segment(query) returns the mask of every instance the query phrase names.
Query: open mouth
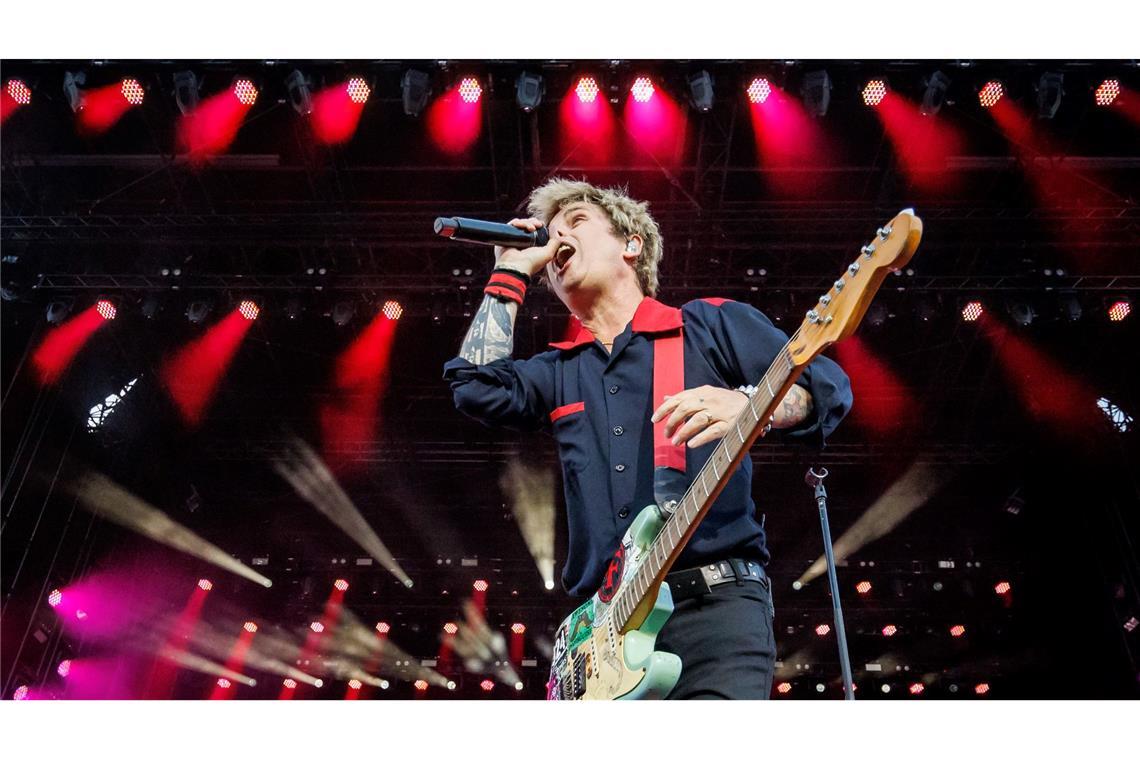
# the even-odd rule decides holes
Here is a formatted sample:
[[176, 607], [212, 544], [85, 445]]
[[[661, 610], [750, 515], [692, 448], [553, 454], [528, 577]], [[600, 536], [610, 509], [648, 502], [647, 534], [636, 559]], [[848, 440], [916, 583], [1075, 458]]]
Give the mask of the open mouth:
[[571, 245], [567, 243], [563, 243], [559, 248], [555, 255], [553, 261], [556, 271], [559, 276], [564, 272], [570, 260], [576, 252], [575, 248]]

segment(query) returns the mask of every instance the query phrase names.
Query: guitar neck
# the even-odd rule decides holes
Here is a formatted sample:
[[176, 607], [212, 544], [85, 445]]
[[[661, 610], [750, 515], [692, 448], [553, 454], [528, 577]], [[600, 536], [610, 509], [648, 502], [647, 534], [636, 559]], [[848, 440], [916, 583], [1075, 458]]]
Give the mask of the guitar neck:
[[[654, 540], [637, 572], [624, 583], [613, 601], [613, 615], [623, 631], [640, 610], [649, 590], [656, 589], [683, 550], [700, 523], [755, 440], [759, 437], [780, 400], [803, 371], [792, 360], [788, 343], [782, 348], [758, 385], [758, 389], [716, 447]], [[641, 622], [633, 619], [635, 625]]]

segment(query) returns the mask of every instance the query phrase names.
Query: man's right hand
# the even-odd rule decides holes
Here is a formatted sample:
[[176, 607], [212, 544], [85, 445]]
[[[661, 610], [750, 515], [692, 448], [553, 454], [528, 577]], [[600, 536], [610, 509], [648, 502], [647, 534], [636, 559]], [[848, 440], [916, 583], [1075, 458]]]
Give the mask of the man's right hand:
[[[560, 241], [556, 236], [552, 235], [546, 246], [523, 249], [507, 248], [495, 246], [494, 251], [496, 267], [502, 267], [512, 269], [533, 277], [542, 271], [548, 262], [552, 260], [558, 249]], [[533, 218], [513, 219], [507, 224], [532, 233], [545, 225], [541, 220]]]

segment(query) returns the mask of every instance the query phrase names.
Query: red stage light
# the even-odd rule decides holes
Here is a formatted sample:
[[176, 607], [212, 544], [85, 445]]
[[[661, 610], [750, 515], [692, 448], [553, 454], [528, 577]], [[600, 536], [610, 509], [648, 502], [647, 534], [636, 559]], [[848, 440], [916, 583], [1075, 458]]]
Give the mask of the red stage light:
[[1011, 589], [1010, 582], [1002, 581], [995, 585], [994, 590], [996, 594], [1003, 595], [1009, 593]]
[[751, 102], [757, 104], [763, 104], [767, 99], [771, 93], [771, 86], [767, 79], [763, 78], [757, 78], [752, 81], [747, 89], [747, 94]]
[[389, 319], [395, 321], [399, 320], [403, 313], [403, 307], [399, 302], [390, 300], [385, 302], [382, 308], [382, 313]]
[[24, 82], [18, 79], [11, 79], [7, 85], [7, 91], [9, 96], [19, 105], [26, 105], [30, 104], [31, 98], [31, 94], [30, 90]]
[[337, 579], [334, 584], [334, 588], [339, 591], [345, 591], [350, 587], [347, 581], [343, 579]]
[[99, 300], [96, 305], [96, 309], [100, 316], [105, 320], [112, 320], [116, 318], [117, 312], [116, 308], [113, 303], [107, 300]]
[[297, 683], [294, 679], [288, 678], [283, 681], [283, 686], [288, 689], [294, 689], [297, 687]]
[[924, 690], [924, 685], [921, 683], [914, 683], [910, 685], [909, 690], [912, 695], [920, 695]]
[[985, 84], [979, 92], [979, 101], [982, 107], [986, 108], [990, 108], [1000, 100], [1003, 95], [1003, 88], [1000, 82], [992, 80]]
[[414, 686], [417, 690], [421, 691], [425, 691], [428, 687], [428, 683], [424, 680], [418, 680], [414, 682]]
[[145, 96], [145, 92], [137, 80], [129, 78], [122, 80], [121, 91], [122, 95], [127, 102], [132, 105], [137, 106], [142, 104]]
[[362, 104], [366, 103], [370, 95], [370, 89], [366, 82], [363, 78], [351, 78], [347, 85], [347, 93], [351, 101], [358, 104]]
[[480, 579], [475, 581], [473, 585], [473, 589], [478, 592], [485, 592], [489, 589], [489, 584], [484, 580]]
[[465, 77], [462, 81], [459, 87], [460, 98], [467, 103], [477, 103], [481, 97], [482, 89], [477, 79], [473, 77]]
[[896, 626], [892, 624], [888, 624], [882, 628], [882, 635], [886, 637], [890, 637], [896, 634], [898, 630]]
[[655, 91], [651, 80], [647, 77], [638, 77], [635, 81], [631, 88], [631, 92], [635, 101], [641, 103], [646, 103], [651, 99]]
[[594, 103], [600, 91], [594, 77], [583, 77], [579, 80], [575, 89], [579, 101], [583, 103]]
[[18, 701], [22, 701], [28, 698], [29, 691], [29, 687], [25, 685], [21, 685], [14, 691], [13, 696], [13, 700]]
[[200, 579], [197, 585], [201, 589], [205, 591], [210, 591], [213, 587], [212, 582], [207, 579]]
[[51, 591], [48, 598], [48, 602], [51, 607], [57, 607], [62, 601], [62, 592], [56, 588], [55, 590]]
[[884, 81], [879, 79], [873, 79], [866, 84], [862, 91], [862, 97], [865, 104], [869, 106], [876, 106], [882, 101], [886, 93], [886, 85]]
[[245, 631], [250, 633], [254, 633], [258, 631], [258, 626], [254, 622], [250, 621], [245, 623], [243, 627]]
[[453, 635], [457, 633], [458, 627], [453, 622], [449, 622], [444, 625], [443, 629], [445, 633], [449, 635]]
[[781, 694], [785, 694], [789, 693], [792, 689], [792, 684], [787, 682], [781, 682], [777, 687], [777, 692]]
[[65, 678], [69, 675], [71, 666], [71, 660], [63, 660], [58, 664], [57, 671], [58, 675]]
[[982, 304], [977, 301], [971, 301], [965, 305], [961, 313], [962, 319], [968, 322], [973, 322], [980, 318], [984, 311]]
[[1120, 85], [1118, 80], [1114, 79], [1107, 79], [1100, 84], [1095, 92], [1095, 101], [1097, 106], [1109, 106], [1115, 101], [1119, 94], [1120, 90]]
[[489, 679], [484, 679], [480, 684], [481, 690], [488, 692], [492, 691], [494, 687], [494, 682]]
[[217, 686], [223, 689], [227, 689], [231, 688], [232, 684], [228, 679], [222, 678], [217, 679]]
[[234, 94], [243, 105], [250, 106], [254, 105], [258, 96], [258, 91], [255, 85], [249, 79], [239, 79], [234, 83], [233, 90]]
[[980, 683], [975, 686], [975, 693], [979, 695], [983, 695], [987, 693], [990, 689], [989, 683]]
[[310, 624], [310, 629], [317, 633], [322, 633], [325, 629], [324, 625], [321, 622], [317, 621]]
[[390, 633], [390, 625], [385, 622], [379, 622], [375, 627], [378, 633], [385, 634]]
[[861, 581], [856, 585], [856, 589], [857, 593], [862, 594], [868, 594], [872, 589], [872, 584], [868, 581]]
[[1108, 311], [1108, 316], [1110, 321], [1117, 322], [1123, 321], [1130, 313], [1130, 302], [1121, 300], [1116, 302], [1111, 305]]
[[239, 306], [239, 310], [242, 316], [246, 319], [252, 321], [257, 319], [259, 315], [259, 308], [256, 303], [250, 300], [243, 300]]
[[829, 625], [825, 624], [821, 624], [815, 628], [815, 633], [819, 636], [824, 636], [828, 634], [831, 630]]
[[950, 630], [950, 634], [954, 637], [960, 637], [965, 634], [966, 630], [964, 626], [960, 625], [954, 625]]
[[358, 690], [362, 688], [362, 682], [356, 679], [352, 679], [347, 683], [350, 689]]
[[514, 623], [511, 628], [512, 632], [516, 634], [521, 634], [525, 633], [526, 629], [525, 625], [521, 623]]

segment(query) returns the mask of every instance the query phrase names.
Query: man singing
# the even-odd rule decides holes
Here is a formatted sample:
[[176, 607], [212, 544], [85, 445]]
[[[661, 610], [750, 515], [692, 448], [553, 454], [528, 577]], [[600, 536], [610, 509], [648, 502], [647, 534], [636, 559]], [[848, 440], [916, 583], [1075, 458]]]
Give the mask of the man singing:
[[[686, 474], [697, 474], [746, 403], [751, 385], [760, 381], [788, 337], [752, 306], [723, 299], [696, 300], [674, 309], [655, 300], [663, 241], [646, 203], [636, 202], [620, 190], [555, 178], [531, 193], [527, 218], [510, 223], [529, 232], [546, 225], [551, 239], [544, 247], [495, 250], [496, 266], [458, 356], [444, 365], [458, 410], [489, 425], [550, 432], [558, 442], [569, 528], [569, 551], [562, 575], [563, 587], [573, 596], [588, 596], [597, 590], [626, 529], [642, 508], [654, 502], [654, 423], [664, 419], [665, 433], [684, 454]], [[776, 652], [765, 532], [751, 496], [751, 460], [745, 456], [674, 565], [669, 580], [676, 608], [659, 635], [656, 649], [680, 656], [683, 671], [669, 698], [767, 699], [770, 692]], [[852, 398], [847, 376], [832, 360], [816, 357], [777, 408], [771, 424], [788, 438], [821, 445], [850, 409]], [[511, 359], [515, 319], [533, 277], [542, 276], [573, 316], [574, 336], [529, 359]], [[672, 367], [677, 389], [653, 409], [655, 340], [676, 333], [680, 327], [683, 367]], [[700, 583], [673, 581], [701, 574]]]

